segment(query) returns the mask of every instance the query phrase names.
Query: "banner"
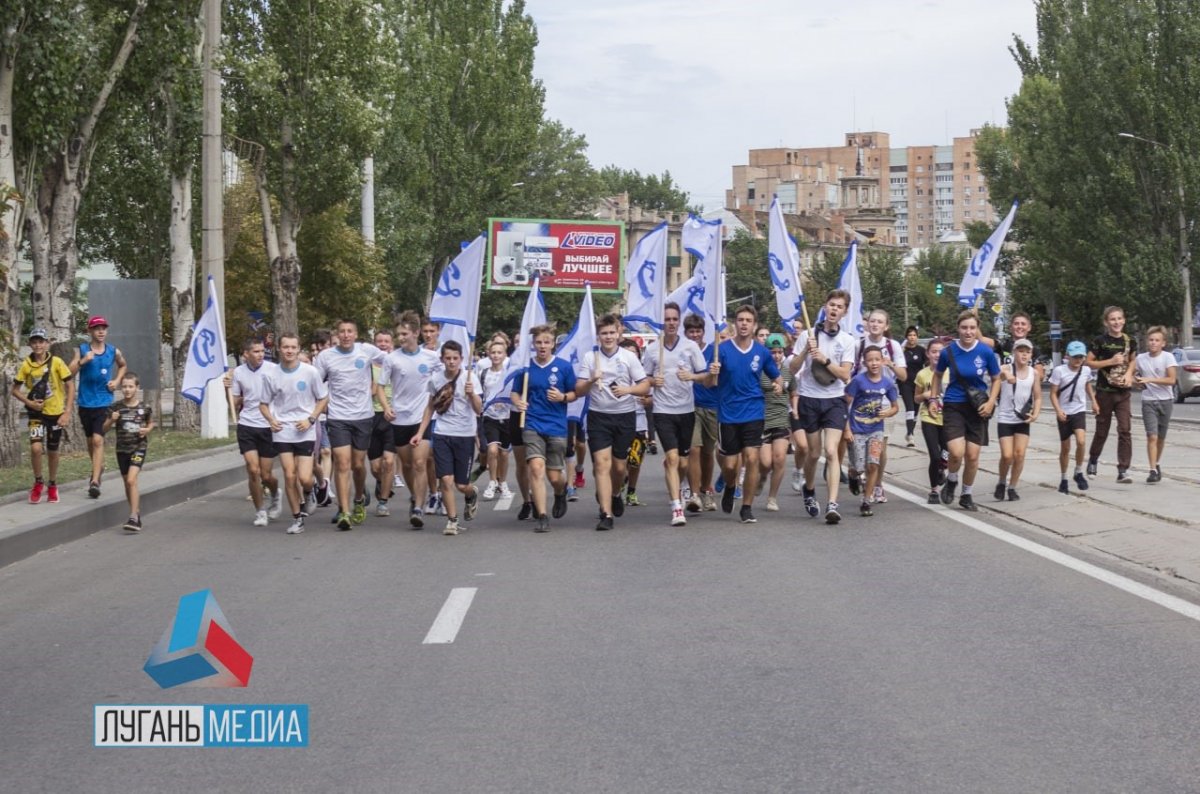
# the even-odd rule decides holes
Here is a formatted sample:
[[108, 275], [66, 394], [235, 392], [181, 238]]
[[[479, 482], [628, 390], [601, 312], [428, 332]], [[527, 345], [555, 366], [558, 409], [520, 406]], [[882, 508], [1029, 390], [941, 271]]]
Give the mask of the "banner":
[[798, 246], [788, 233], [784, 222], [782, 210], [776, 195], [771, 204], [769, 214], [768, 261], [770, 276], [775, 289], [777, 308], [785, 330], [792, 334], [794, 327], [794, 322], [802, 313], [802, 306], [804, 298], [800, 278], [800, 262]]
[[208, 301], [200, 320], [194, 325], [184, 372], [181, 393], [198, 404], [202, 404], [206, 385], [212, 379], [222, 377], [225, 371], [227, 347], [219, 307], [215, 298], [215, 284], [213, 276], [209, 276], [207, 281], [208, 287]]
[[[513, 354], [509, 358], [505, 371], [505, 385], [509, 386], [525, 372], [533, 355], [531, 332], [533, 328], [547, 323], [546, 310], [539, 290], [539, 281], [536, 277], [528, 295], [518, 336], [515, 342]], [[502, 388], [496, 397], [489, 401], [485, 407], [497, 402], [508, 402], [508, 393]]]
[[973, 306], [978, 298], [986, 289], [1002, 246], [1013, 222], [1018, 205], [1018, 201], [1014, 201], [1008, 213], [972, 259], [959, 288], [958, 303], [965, 306]]
[[[577, 373], [581, 362], [585, 354], [599, 350], [594, 309], [590, 286], [586, 286], [579, 316], [574, 326], [557, 351], [556, 355], [569, 362]], [[586, 413], [588, 399], [585, 397], [568, 404], [568, 418], [581, 419]]]
[[489, 289], [512, 290], [528, 289], [537, 277], [543, 291], [582, 291], [589, 282], [596, 292], [623, 292], [621, 258], [624, 242], [624, 226], [620, 222], [490, 218], [488, 222], [487, 283]]
[[435, 287], [429, 311], [430, 321], [440, 323], [439, 346], [450, 340], [458, 341], [463, 347], [464, 356], [469, 358], [476, 335], [480, 303], [481, 285], [486, 239], [485, 234], [481, 234], [462, 249], [459, 255], [446, 265]]
[[663, 308], [666, 294], [668, 224], [664, 221], [648, 233], [638, 242], [630, 256], [626, 268], [629, 280], [626, 313], [623, 319], [626, 326], [634, 330], [640, 330], [631, 323], [644, 323], [656, 332], [662, 331], [663, 323]]

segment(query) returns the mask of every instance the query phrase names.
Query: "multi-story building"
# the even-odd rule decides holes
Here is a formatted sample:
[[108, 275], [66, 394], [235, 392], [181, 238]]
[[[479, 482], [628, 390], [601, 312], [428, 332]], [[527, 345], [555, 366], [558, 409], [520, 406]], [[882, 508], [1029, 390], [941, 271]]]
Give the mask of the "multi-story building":
[[843, 146], [834, 147], [750, 149], [748, 165], [733, 165], [733, 188], [726, 191], [726, 206], [730, 209], [768, 210], [772, 197], [777, 194], [784, 212], [797, 215], [843, 213], [847, 224], [865, 236], [883, 244], [917, 247], [932, 245], [949, 233], [960, 232], [971, 222], [981, 220], [993, 226], [998, 221], [973, 149], [978, 129], [966, 137], [954, 138], [952, 145], [891, 148], [888, 132], [847, 132]]

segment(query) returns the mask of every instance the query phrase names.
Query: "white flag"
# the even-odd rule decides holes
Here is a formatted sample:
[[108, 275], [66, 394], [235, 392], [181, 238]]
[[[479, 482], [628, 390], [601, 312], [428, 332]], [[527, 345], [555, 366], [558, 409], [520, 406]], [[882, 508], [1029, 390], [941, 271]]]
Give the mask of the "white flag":
[[705, 290], [704, 273], [698, 263], [691, 278], [682, 283], [679, 287], [667, 296], [666, 303], [676, 303], [680, 308], [681, 320], [688, 315], [695, 314], [705, 318], [704, 300]]
[[857, 261], [857, 250], [858, 240], [853, 240], [842, 266], [839, 283], [839, 288], [848, 292], [850, 296], [850, 303], [847, 314], [840, 324], [841, 328], [856, 338], [862, 336], [865, 330], [863, 319], [863, 296]]
[[800, 280], [800, 263], [798, 246], [788, 233], [784, 222], [782, 210], [776, 195], [771, 203], [769, 215], [768, 255], [769, 270], [776, 294], [777, 309], [785, 329], [793, 330], [795, 319], [801, 316], [804, 297]]
[[959, 288], [958, 301], [962, 306], [974, 306], [978, 295], [982, 294], [986, 289], [1002, 246], [1013, 222], [1018, 205], [1018, 201], [1014, 201], [1008, 213], [973, 258]]
[[[529, 292], [518, 336], [513, 353], [509, 358], [505, 373], [505, 385], [509, 385], [523, 374], [533, 356], [531, 332], [533, 328], [547, 323], [545, 307], [540, 291], [540, 279], [536, 277]], [[487, 405], [498, 402], [507, 402], [511, 389], [506, 392], [503, 387], [496, 397], [489, 401]]]
[[208, 301], [200, 320], [194, 326], [184, 371], [181, 393], [198, 404], [202, 404], [206, 385], [210, 380], [224, 376], [226, 364], [226, 342], [219, 307], [215, 297], [214, 277], [208, 276]]
[[623, 319], [626, 325], [632, 327], [632, 323], [644, 323], [656, 331], [661, 331], [663, 324], [663, 309], [666, 293], [668, 224], [663, 222], [648, 233], [635, 245], [626, 266], [627, 290], [627, 312]]
[[725, 271], [723, 265], [723, 254], [722, 235], [719, 231], [712, 239], [709, 250], [700, 264], [704, 274], [704, 287], [703, 302], [705, 309], [705, 321], [704, 338], [707, 343], [714, 343], [718, 332], [726, 327], [726, 310], [727, 304]]
[[720, 218], [709, 221], [690, 213], [687, 219], [683, 224], [681, 234], [683, 248], [698, 259], [706, 257], [714, 239], [719, 239], [721, 230], [721, 222]]
[[[564, 340], [556, 355], [569, 362], [577, 373], [585, 354], [599, 350], [593, 302], [590, 285], [586, 285], [579, 316], [574, 327]], [[587, 397], [568, 404], [568, 418], [582, 419], [587, 409]]]
[[435, 288], [429, 311], [431, 321], [440, 323], [439, 346], [450, 340], [458, 341], [463, 347], [464, 359], [469, 361], [477, 330], [486, 236], [481, 234], [462, 249], [458, 256], [446, 265]]

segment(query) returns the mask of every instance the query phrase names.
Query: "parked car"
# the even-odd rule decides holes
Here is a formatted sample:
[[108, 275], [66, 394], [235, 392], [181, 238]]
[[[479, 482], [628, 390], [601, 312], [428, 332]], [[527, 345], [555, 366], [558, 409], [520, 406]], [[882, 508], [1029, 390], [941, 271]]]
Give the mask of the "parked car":
[[1187, 397], [1200, 396], [1200, 349], [1194, 348], [1176, 348], [1173, 352], [1178, 364], [1176, 375], [1176, 383], [1174, 387], [1175, 402], [1182, 403]]

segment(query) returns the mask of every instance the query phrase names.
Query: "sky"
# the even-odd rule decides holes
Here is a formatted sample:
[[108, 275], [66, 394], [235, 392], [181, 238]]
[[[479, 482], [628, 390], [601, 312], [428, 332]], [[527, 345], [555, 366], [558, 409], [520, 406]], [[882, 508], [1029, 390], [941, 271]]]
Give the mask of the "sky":
[[849, 130], [890, 132], [891, 146], [942, 145], [987, 123], [1004, 124], [1007, 99], [1018, 90], [1020, 75], [1008, 49], [1015, 33], [1031, 44], [1036, 41], [1034, 0], [674, 0], [526, 0], [539, 32], [534, 74], [545, 83], [547, 114], [587, 137], [589, 157], [596, 168], [611, 164], [648, 173], [669, 172], [696, 204], [721, 208], [733, 165], [747, 163], [749, 148], [837, 146]]

